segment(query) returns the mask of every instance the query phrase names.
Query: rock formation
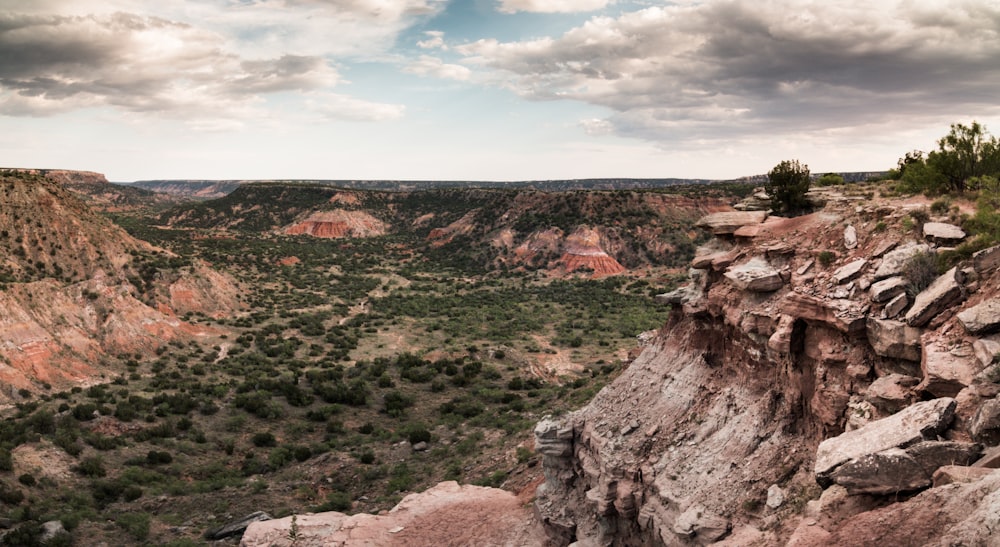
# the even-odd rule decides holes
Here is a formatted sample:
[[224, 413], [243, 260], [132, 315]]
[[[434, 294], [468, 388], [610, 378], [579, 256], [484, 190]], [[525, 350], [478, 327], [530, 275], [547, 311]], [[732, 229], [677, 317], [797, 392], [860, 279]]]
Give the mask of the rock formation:
[[384, 234], [388, 228], [386, 224], [369, 214], [361, 211], [351, 211], [339, 209], [324, 211], [311, 214], [302, 220], [284, 229], [284, 233], [290, 235], [307, 234], [315, 237], [330, 238], [357, 237], [370, 237]]

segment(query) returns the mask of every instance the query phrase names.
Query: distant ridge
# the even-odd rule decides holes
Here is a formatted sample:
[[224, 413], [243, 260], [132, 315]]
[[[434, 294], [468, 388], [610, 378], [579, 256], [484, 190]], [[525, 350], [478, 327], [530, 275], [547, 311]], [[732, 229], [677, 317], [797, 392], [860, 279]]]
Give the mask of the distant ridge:
[[[200, 179], [146, 180], [129, 183], [118, 183], [164, 193], [207, 199], [222, 197], [244, 184], [321, 184], [347, 189], [393, 191], [413, 191], [433, 189], [475, 188], [530, 189], [548, 191], [601, 190], [629, 190], [666, 188], [676, 186], [710, 184], [761, 184], [767, 179], [766, 175], [755, 175], [732, 179], [662, 178], [600, 178], [512, 181], [440, 180], [401, 180], [309, 179], [214, 180]], [[840, 172], [846, 182], [857, 182], [883, 173], [879, 172]]]

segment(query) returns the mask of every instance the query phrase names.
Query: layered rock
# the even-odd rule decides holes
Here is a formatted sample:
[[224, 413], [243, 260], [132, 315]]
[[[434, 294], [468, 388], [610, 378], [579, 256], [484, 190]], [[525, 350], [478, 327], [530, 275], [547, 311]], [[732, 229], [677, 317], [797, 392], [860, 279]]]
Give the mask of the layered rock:
[[371, 237], [385, 234], [389, 226], [382, 221], [363, 211], [352, 211], [341, 209], [314, 213], [302, 220], [284, 229], [284, 233], [290, 235], [307, 234], [315, 237], [328, 238], [359, 237]]

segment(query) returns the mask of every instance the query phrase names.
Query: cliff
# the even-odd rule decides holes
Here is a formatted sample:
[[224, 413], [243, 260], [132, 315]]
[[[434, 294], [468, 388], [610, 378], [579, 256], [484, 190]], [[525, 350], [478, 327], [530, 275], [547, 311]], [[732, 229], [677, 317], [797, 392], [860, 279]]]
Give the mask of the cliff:
[[535, 511], [554, 544], [607, 545], [986, 545], [1000, 495], [1000, 482], [990, 468], [999, 466], [986, 452], [1000, 440], [996, 397], [1000, 375], [992, 357], [1000, 347], [990, 333], [997, 331], [1000, 248], [982, 252], [975, 260], [918, 283], [913, 265], [966, 237], [943, 218], [912, 230], [914, 220], [926, 215], [920, 204], [865, 199], [830, 193], [824, 210], [795, 219], [769, 218], [760, 212], [714, 214], [699, 223], [717, 236], [694, 257], [688, 285], [659, 298], [675, 307], [670, 321], [625, 372], [582, 409], [561, 418], [544, 420], [536, 428], [536, 448], [544, 457], [545, 483], [539, 488]]

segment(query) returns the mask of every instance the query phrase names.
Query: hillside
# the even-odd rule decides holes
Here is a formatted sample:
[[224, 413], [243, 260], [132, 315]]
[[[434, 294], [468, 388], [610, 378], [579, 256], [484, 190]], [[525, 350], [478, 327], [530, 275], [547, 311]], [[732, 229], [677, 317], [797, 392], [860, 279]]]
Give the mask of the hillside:
[[[4, 401], [17, 400], [34, 392], [91, 383], [116, 372], [117, 354], [149, 354], [167, 341], [203, 335], [205, 331], [185, 323], [176, 318], [176, 312], [228, 313], [239, 306], [232, 280], [215, 273], [203, 263], [179, 260], [166, 251], [136, 239], [89, 208], [64, 182], [56, 182], [46, 175], [24, 171], [6, 171], [0, 177], [0, 315], [4, 336], [0, 352], [4, 364], [0, 377], [11, 389], [0, 396]], [[103, 184], [88, 181], [77, 184]]]

